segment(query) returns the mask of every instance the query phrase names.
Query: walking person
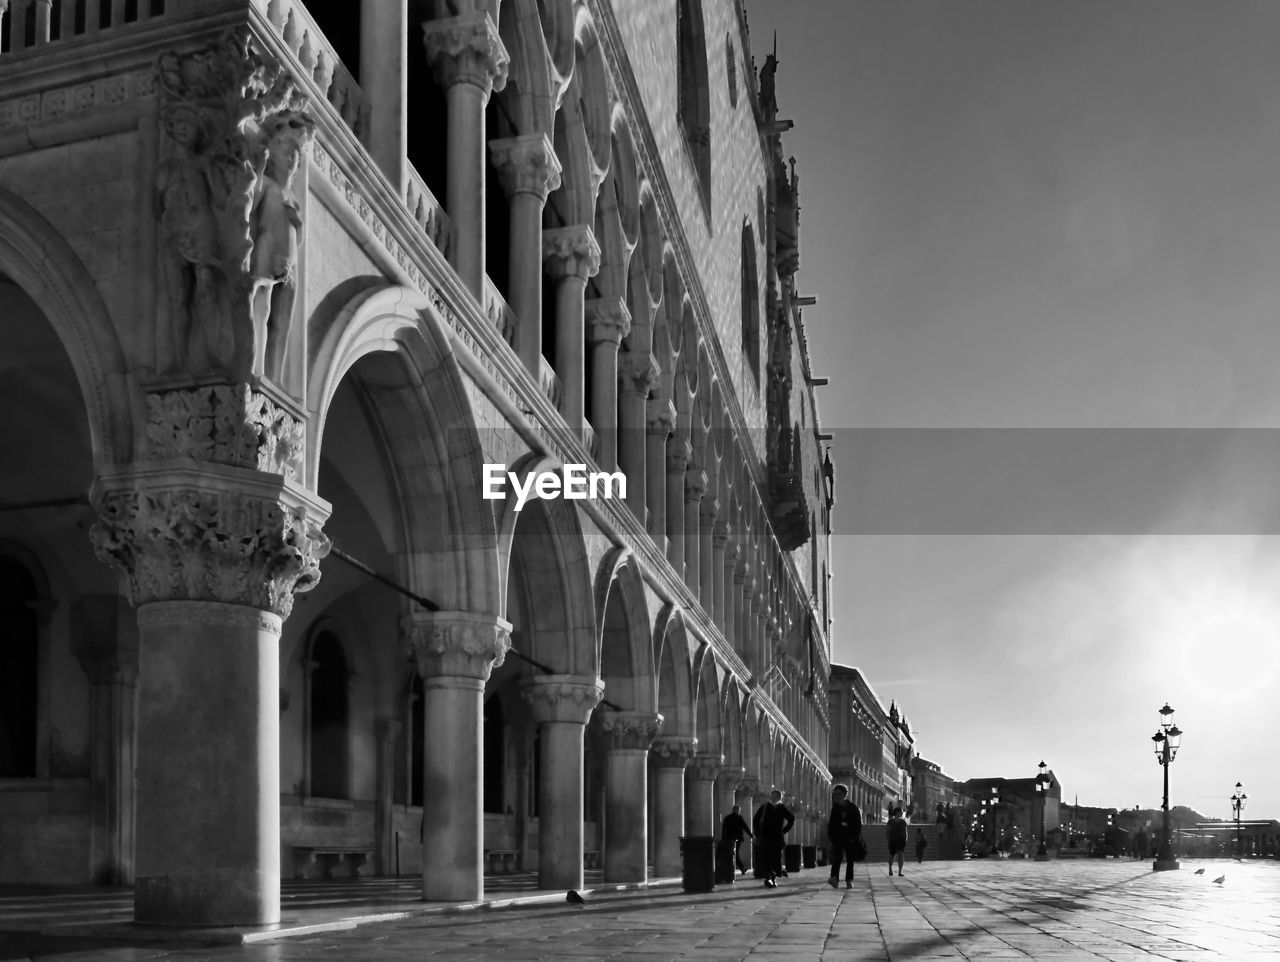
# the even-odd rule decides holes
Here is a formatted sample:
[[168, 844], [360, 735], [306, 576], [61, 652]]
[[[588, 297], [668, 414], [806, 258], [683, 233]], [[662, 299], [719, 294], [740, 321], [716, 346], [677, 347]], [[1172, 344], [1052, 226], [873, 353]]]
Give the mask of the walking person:
[[915, 841], [915, 848], [917, 863], [919, 864], [923, 862], [923, 856], [928, 842], [923, 832], [923, 828], [917, 828], [917, 833]]
[[903, 855], [907, 842], [907, 822], [902, 816], [901, 808], [891, 808], [890, 817], [886, 825], [889, 850], [889, 875], [893, 875], [893, 864], [896, 857], [898, 867], [898, 874], [901, 878], [903, 871]]
[[761, 868], [765, 875], [764, 887], [775, 888], [778, 875], [785, 875], [782, 860], [786, 832], [790, 830], [795, 821], [794, 816], [782, 802], [782, 793], [775, 789], [770, 794], [769, 799], [760, 806], [753, 818], [753, 826], [762, 862]]
[[739, 873], [745, 873], [745, 867], [741, 855], [741, 846], [744, 835], [751, 838], [755, 837], [740, 813], [740, 805], [734, 804], [729, 814], [723, 819], [721, 837], [722, 841], [732, 841], [734, 845], [734, 860]]
[[840, 865], [842, 858], [846, 862], [845, 877], [845, 888], [851, 888], [854, 871], [854, 863], [861, 858], [861, 842], [862, 824], [860, 811], [855, 804], [848, 800], [849, 789], [844, 784], [836, 784], [833, 789], [833, 802], [827, 832], [830, 845], [830, 859], [831, 867], [828, 885], [836, 889], [839, 883]]

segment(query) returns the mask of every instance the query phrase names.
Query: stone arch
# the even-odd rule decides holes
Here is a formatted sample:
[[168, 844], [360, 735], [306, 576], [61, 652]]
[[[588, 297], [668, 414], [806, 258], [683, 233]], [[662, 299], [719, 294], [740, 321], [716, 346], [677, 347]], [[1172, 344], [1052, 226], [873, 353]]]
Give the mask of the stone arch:
[[[548, 57], [552, 68], [559, 77], [567, 80], [572, 75], [574, 64], [574, 0], [539, 0], [536, 4], [536, 14], [540, 23]], [[520, 7], [522, 16], [528, 3]]]
[[606, 697], [626, 710], [651, 711], [657, 709], [656, 692], [653, 687], [654, 667], [652, 640], [643, 582], [635, 559], [628, 548], [620, 546], [610, 551], [602, 561], [596, 577], [595, 588], [597, 623], [598, 662], [607, 685]]
[[351, 798], [352, 775], [351, 770], [353, 732], [351, 680], [354, 674], [354, 650], [341, 625], [328, 618], [322, 618], [308, 629], [304, 648], [304, 704], [306, 759], [306, 786], [308, 795], [330, 798]]
[[558, 227], [592, 224], [594, 220], [597, 174], [592, 161], [580, 100], [575, 91], [578, 79], [571, 79], [562, 104], [556, 112], [552, 124], [552, 145], [562, 169], [560, 186], [550, 193], [544, 212], [544, 227], [550, 229]]
[[6, 276], [25, 292], [42, 311], [66, 351], [77, 380], [88, 417], [95, 471], [106, 465], [128, 461], [133, 454], [134, 436], [131, 401], [127, 386], [125, 357], [109, 312], [91, 274], [63, 236], [41, 214], [2, 185], [0, 190], [0, 275]]
[[501, 578], [493, 513], [481, 497], [483, 454], [460, 367], [441, 319], [427, 298], [413, 289], [391, 285], [355, 295], [338, 313], [321, 342], [309, 381], [307, 406], [310, 413], [305, 482], [316, 485], [326, 418], [341, 381], [361, 359], [384, 353], [387, 359], [376, 372], [380, 404], [372, 405], [372, 416], [383, 437], [382, 449], [398, 492], [405, 578], [411, 586], [430, 586], [434, 601], [443, 609], [495, 613], [501, 608]]
[[654, 632], [655, 644], [658, 655], [655, 676], [658, 710], [664, 717], [663, 736], [692, 737], [696, 734], [693, 659], [683, 613], [669, 603], [660, 612], [656, 620]]
[[699, 752], [723, 752], [723, 731], [721, 679], [724, 670], [717, 662], [710, 646], [704, 643], [696, 655], [695, 668], [696, 685], [694, 693], [697, 725], [696, 734], [699, 744]]
[[555, 104], [551, 75], [548, 65], [548, 42], [539, 23], [539, 9], [547, 4], [533, 0], [503, 0], [497, 22], [499, 35], [510, 57], [507, 82], [503, 89], [493, 94], [491, 99], [501, 103], [518, 133], [550, 133]]
[[723, 740], [722, 749], [727, 767], [745, 766], [745, 741], [742, 697], [743, 693], [735, 682], [724, 685], [720, 710], [723, 721]]
[[[596, 603], [586, 545], [576, 507], [561, 499], [545, 500], [532, 495], [519, 512], [514, 497], [505, 498], [499, 523], [498, 548], [502, 602], [499, 613], [513, 624], [512, 647], [551, 668], [553, 674], [568, 674], [596, 678], [599, 674]], [[508, 469], [522, 479], [541, 472], [559, 470], [560, 461], [530, 453]]]
[[609, 168], [611, 161], [611, 96], [609, 76], [592, 16], [586, 4], [578, 5], [575, 23], [575, 50], [574, 85], [581, 100], [584, 127], [596, 184]]

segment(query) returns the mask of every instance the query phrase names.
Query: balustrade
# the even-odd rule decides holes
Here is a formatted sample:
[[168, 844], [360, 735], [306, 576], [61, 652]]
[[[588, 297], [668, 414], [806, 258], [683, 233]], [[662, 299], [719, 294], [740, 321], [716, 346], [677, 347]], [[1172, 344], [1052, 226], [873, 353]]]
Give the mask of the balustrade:
[[123, 27], [162, 16], [181, 4], [172, 0], [139, 0], [129, 3], [124, 0], [112, 0], [105, 4], [97, 0], [0, 0], [0, 56], [17, 53], [30, 48]]
[[417, 170], [406, 161], [408, 175], [405, 194], [405, 204], [411, 216], [425, 235], [446, 259], [451, 256], [454, 231], [452, 222]]

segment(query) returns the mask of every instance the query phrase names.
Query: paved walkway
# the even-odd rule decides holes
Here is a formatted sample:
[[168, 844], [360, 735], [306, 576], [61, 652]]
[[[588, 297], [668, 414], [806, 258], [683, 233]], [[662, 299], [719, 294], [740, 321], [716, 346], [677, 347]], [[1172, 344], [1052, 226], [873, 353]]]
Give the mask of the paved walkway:
[[908, 864], [906, 877], [888, 877], [883, 868], [860, 866], [853, 890], [829, 889], [822, 868], [794, 875], [769, 891], [756, 882], [740, 882], [704, 895], [688, 895], [671, 886], [643, 892], [595, 893], [584, 907], [562, 903], [512, 907], [499, 911], [443, 914], [410, 909], [397, 918], [359, 927], [247, 945], [171, 945], [154, 941], [68, 938], [52, 925], [43, 933], [0, 933], [0, 959], [47, 959], [62, 962], [131, 962], [135, 960], [410, 960], [643, 960], [683, 959], [782, 962], [827, 959], [880, 962], [938, 959], [1154, 962], [1160, 960], [1255, 962], [1280, 960], [1280, 862], [1185, 861], [1180, 872], [1152, 873], [1148, 862], [1084, 860], [1073, 862], [990, 861]]

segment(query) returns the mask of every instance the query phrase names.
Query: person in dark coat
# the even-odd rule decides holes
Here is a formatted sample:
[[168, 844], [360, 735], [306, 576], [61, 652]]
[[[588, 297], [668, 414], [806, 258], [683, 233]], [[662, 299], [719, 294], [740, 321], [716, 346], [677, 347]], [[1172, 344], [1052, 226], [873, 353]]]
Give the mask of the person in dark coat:
[[838, 888], [841, 860], [845, 860], [845, 888], [851, 888], [862, 830], [861, 813], [854, 803], [848, 800], [849, 791], [847, 786], [838, 784], [833, 787], [833, 798], [827, 833], [830, 844], [830, 860], [831, 868], [828, 883], [832, 888]]
[[754, 838], [753, 833], [740, 813], [740, 806], [735, 804], [730, 813], [723, 819], [721, 837], [722, 841], [732, 841], [734, 845], [734, 856], [736, 865], [740, 873], [745, 873], [745, 867], [740, 852], [740, 847], [744, 836]]
[[915, 843], [916, 858], [918, 864], [923, 862], [924, 852], [928, 843], [927, 839], [924, 834], [922, 828], [918, 828]]
[[765, 887], [776, 888], [776, 877], [786, 874], [783, 868], [782, 859], [786, 833], [794, 823], [794, 816], [782, 802], [782, 793], [776, 789], [771, 792], [769, 799], [758, 808], [753, 818], [753, 826], [766, 876], [764, 883]]
[[890, 817], [886, 826], [889, 851], [889, 874], [893, 875], [893, 864], [896, 857], [898, 865], [898, 873], [901, 877], [903, 873], [903, 855], [907, 842], [907, 823], [903, 816], [900, 808], [894, 807], [890, 812]]

